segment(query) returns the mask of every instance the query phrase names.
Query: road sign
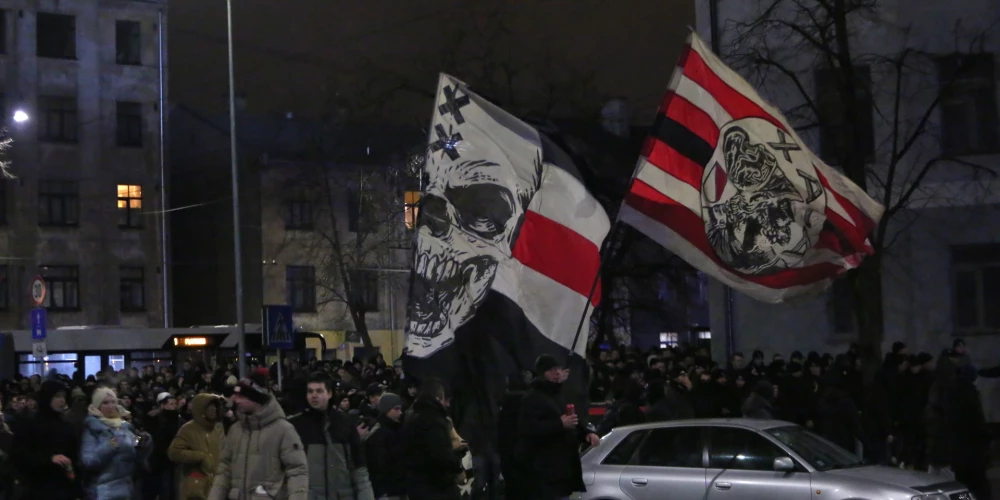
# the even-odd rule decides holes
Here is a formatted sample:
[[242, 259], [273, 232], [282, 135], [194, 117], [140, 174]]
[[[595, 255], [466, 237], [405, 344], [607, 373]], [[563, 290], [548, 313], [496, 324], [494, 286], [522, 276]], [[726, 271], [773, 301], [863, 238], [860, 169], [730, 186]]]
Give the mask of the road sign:
[[47, 334], [46, 317], [46, 310], [43, 308], [33, 308], [30, 313], [30, 319], [32, 335], [32, 340], [38, 341], [46, 339]]
[[32, 345], [32, 354], [35, 359], [39, 359], [43, 358], [47, 356], [47, 347], [45, 341], [35, 342]]
[[42, 306], [46, 297], [47, 289], [44, 279], [40, 276], [36, 276], [33, 280], [31, 286], [31, 296], [35, 306]]
[[277, 305], [263, 307], [264, 342], [266, 346], [276, 349], [292, 349], [294, 346], [294, 335], [291, 306]]

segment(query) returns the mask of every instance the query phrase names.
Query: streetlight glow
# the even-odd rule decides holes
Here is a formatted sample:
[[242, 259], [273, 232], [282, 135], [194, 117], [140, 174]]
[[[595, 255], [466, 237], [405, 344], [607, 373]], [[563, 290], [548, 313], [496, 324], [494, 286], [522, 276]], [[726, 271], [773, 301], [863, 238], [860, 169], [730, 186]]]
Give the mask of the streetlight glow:
[[29, 115], [25, 111], [21, 110], [15, 110], [13, 117], [14, 121], [18, 123], [22, 123], [29, 120]]

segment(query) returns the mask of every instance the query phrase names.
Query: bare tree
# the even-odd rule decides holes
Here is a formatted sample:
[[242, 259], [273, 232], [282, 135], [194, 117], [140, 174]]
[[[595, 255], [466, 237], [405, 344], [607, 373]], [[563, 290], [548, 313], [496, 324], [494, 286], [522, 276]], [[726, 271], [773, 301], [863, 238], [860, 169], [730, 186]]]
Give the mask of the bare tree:
[[364, 154], [351, 156], [352, 151], [365, 150], [364, 146], [353, 142], [360, 138], [345, 125], [323, 125], [310, 158], [292, 162], [284, 162], [271, 174], [264, 177], [266, 196], [283, 201], [286, 229], [278, 252], [298, 261], [310, 263], [314, 269], [315, 297], [307, 297], [309, 287], [304, 287], [306, 296], [298, 296], [298, 291], [289, 290], [291, 306], [314, 305], [330, 321], [352, 325], [366, 347], [374, 346], [369, 331], [368, 314], [378, 311], [380, 293], [390, 287], [403, 294], [403, 283], [393, 274], [410, 256], [412, 234], [408, 228], [415, 220], [415, 208], [406, 206], [407, 190], [414, 190], [406, 163], [407, 151], [402, 146], [378, 155], [374, 161], [369, 161]]
[[[852, 292], [859, 344], [867, 367], [880, 361], [884, 328], [883, 283], [886, 250], [920, 208], [937, 196], [932, 179], [939, 170], [963, 168], [971, 179], [981, 179], [993, 172], [968, 160], [969, 148], [948, 147], [947, 131], [937, 123], [944, 104], [965, 98], [960, 81], [982, 69], [978, 55], [996, 23], [971, 31], [958, 24], [954, 28], [952, 54], [934, 54], [919, 47], [923, 41], [911, 39], [910, 30], [880, 16], [882, 6], [880, 0], [766, 0], [750, 21], [730, 21], [726, 27], [730, 40], [722, 55], [741, 73], [762, 88], [791, 89], [787, 95], [775, 96], [793, 124], [805, 137], [819, 138], [821, 154], [860, 187], [871, 193], [887, 210], [870, 239], [876, 253], [846, 277]], [[872, 33], [882, 33], [884, 38], [875, 49], [862, 49], [862, 42]], [[996, 124], [996, 105], [990, 111]]]

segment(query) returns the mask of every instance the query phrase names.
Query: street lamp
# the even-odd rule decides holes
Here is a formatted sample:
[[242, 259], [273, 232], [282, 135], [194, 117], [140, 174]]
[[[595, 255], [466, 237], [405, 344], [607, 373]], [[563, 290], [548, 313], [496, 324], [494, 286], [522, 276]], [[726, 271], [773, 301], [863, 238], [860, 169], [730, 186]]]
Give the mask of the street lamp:
[[237, 136], [235, 98], [234, 56], [233, 31], [232, 27], [233, 21], [232, 0], [226, 0], [227, 14], [228, 59], [229, 95], [229, 116], [232, 190], [234, 248], [236, 312], [238, 343], [238, 356], [237, 365], [240, 378], [247, 377], [246, 348], [246, 338], [244, 318], [242, 253], [241, 236], [238, 168], [237, 159]]
[[29, 120], [29, 116], [26, 111], [20, 110], [16, 110], [13, 115], [13, 120], [17, 123], [23, 123]]

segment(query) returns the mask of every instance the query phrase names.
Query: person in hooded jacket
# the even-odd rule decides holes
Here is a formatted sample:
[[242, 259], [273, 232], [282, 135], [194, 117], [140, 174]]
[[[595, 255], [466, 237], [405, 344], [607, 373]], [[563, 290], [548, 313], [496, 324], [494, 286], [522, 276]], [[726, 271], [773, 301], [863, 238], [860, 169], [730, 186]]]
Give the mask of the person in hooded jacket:
[[152, 448], [150, 435], [143, 433], [137, 433], [132, 425], [124, 420], [119, 408], [117, 395], [112, 389], [101, 387], [94, 391], [89, 408], [81, 443], [80, 462], [87, 475], [85, 490], [85, 497], [89, 500], [133, 500], [137, 493], [133, 479], [139, 467], [148, 468], [148, 461]]
[[267, 499], [292, 500], [308, 500], [308, 489], [309, 481], [307, 460], [301, 440], [277, 401], [268, 391], [266, 369], [262, 372], [256, 372], [241, 380], [233, 389], [232, 399], [238, 420], [230, 429], [224, 440], [220, 461], [208, 500], [263, 500]]
[[374, 496], [368, 472], [364, 447], [352, 417], [331, 407], [334, 384], [332, 378], [318, 372], [307, 379], [306, 389], [307, 409], [289, 419], [305, 447], [309, 470], [309, 500], [329, 499], [338, 500], [373, 500]]
[[145, 500], [154, 500], [158, 497], [172, 498], [176, 496], [175, 491], [175, 474], [167, 455], [168, 448], [184, 422], [179, 410], [179, 400], [169, 392], [162, 392], [156, 396], [156, 407], [146, 420], [145, 428], [153, 438], [153, 448], [150, 460], [150, 468], [151, 472], [147, 480], [143, 482]]
[[531, 466], [530, 476], [525, 478], [528, 486], [519, 490], [527, 493], [525, 500], [551, 500], [567, 498], [574, 493], [587, 491], [583, 481], [579, 450], [581, 444], [598, 445], [601, 437], [588, 429], [575, 412], [570, 412], [561, 396], [562, 384], [569, 374], [553, 356], [543, 355], [536, 360], [535, 371], [537, 378], [532, 381], [531, 388], [522, 401], [519, 422], [520, 438], [524, 440], [525, 460], [529, 461]]
[[[663, 397], [659, 398], [650, 397], [651, 404], [647, 416], [647, 422], [654, 422], [692, 419], [696, 417], [695, 409], [691, 396], [692, 383], [686, 370], [682, 367], [675, 367], [671, 379], [662, 389]], [[650, 391], [658, 390], [651, 387]], [[656, 399], [655, 403], [651, 402]]]
[[182, 426], [170, 444], [167, 453], [169, 460], [181, 467], [180, 500], [203, 500], [208, 498], [219, 462], [222, 444], [225, 434], [221, 422], [224, 412], [224, 401], [221, 397], [207, 393], [195, 396], [191, 403], [192, 420]]
[[60, 382], [50, 380], [44, 382], [37, 394], [38, 410], [34, 417], [20, 420], [13, 426], [12, 455], [19, 470], [22, 495], [24, 499], [75, 500], [82, 495], [77, 481], [74, 463], [78, 463], [80, 444], [80, 436], [73, 425], [65, 417], [68, 388]]
[[461, 458], [454, 450], [452, 440], [453, 427], [448, 417], [447, 407], [448, 401], [443, 383], [437, 380], [429, 379], [424, 382], [418, 395], [405, 418], [402, 435], [403, 447], [403, 466], [406, 476], [406, 487], [408, 500], [460, 500], [460, 493], [456, 477], [464, 471]]

